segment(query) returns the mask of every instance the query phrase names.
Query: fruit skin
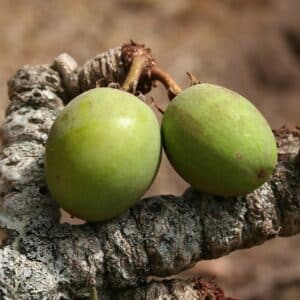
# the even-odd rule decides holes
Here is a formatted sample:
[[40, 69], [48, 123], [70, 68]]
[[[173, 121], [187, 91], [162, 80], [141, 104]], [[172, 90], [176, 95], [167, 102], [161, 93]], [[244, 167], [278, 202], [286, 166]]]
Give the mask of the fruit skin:
[[164, 148], [169, 159], [174, 168], [184, 179], [198, 190], [221, 196], [231, 196], [245, 194], [257, 188], [267, 180], [274, 170], [277, 160], [277, 148], [274, 136], [267, 122], [261, 114], [247, 99], [228, 89], [210, 84], [198, 84], [188, 88], [175, 97], [165, 112], [162, 123], [162, 132]]
[[126, 92], [109, 88], [97, 88], [88, 91], [78, 96], [67, 105], [58, 117], [50, 131], [46, 146], [45, 163], [46, 180], [50, 191], [54, 199], [67, 211], [73, 215], [88, 221], [103, 221], [119, 215], [134, 204], [144, 193], [152, 182], [159, 166], [161, 154], [161, 144], [160, 127], [155, 115], [150, 108], [136, 97]]

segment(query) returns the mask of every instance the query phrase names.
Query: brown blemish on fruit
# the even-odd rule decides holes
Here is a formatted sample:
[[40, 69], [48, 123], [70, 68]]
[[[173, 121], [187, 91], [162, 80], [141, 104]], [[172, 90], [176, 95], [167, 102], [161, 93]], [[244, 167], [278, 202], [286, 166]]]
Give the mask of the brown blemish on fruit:
[[236, 159], [238, 160], [242, 160], [243, 157], [242, 156], [238, 151], [235, 155]]
[[267, 174], [266, 170], [262, 169], [260, 169], [257, 174], [257, 178], [259, 179], [263, 179], [266, 178]]

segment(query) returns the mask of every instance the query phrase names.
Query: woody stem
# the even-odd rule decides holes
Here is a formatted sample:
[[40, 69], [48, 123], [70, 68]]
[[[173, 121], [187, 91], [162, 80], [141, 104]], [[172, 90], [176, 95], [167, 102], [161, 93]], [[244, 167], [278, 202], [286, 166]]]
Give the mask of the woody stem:
[[137, 86], [141, 75], [144, 69], [146, 62], [144, 55], [140, 55], [138, 54], [133, 57], [132, 62], [130, 66], [130, 68], [126, 78], [122, 86], [123, 89], [127, 91], [131, 91], [135, 92]]
[[171, 101], [175, 96], [182, 92], [182, 90], [180, 87], [170, 75], [163, 70], [156, 66], [154, 66], [151, 70], [151, 79], [154, 80], [160, 81], [165, 87], [168, 91], [169, 100]]

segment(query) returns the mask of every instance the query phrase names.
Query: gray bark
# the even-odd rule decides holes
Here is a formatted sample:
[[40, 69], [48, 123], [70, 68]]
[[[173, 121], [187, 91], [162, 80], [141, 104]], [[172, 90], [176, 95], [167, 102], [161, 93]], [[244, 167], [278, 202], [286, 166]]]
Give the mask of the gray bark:
[[174, 281], [147, 283], [149, 275], [163, 276], [172, 275], [192, 266], [199, 260], [219, 257], [235, 250], [255, 246], [277, 236], [288, 236], [296, 234], [300, 231], [300, 169], [296, 158], [300, 147], [300, 131], [283, 129], [276, 132], [279, 149], [279, 161], [273, 177], [259, 189], [248, 195], [223, 199], [198, 192], [191, 187], [181, 196], [163, 195], [141, 200], [138, 204], [122, 215], [106, 223], [75, 226], [59, 223], [59, 210], [46, 189], [43, 167], [44, 148], [48, 132], [54, 120], [63, 107], [63, 103], [84, 90], [95, 86], [99, 80], [106, 85], [115, 83], [120, 77], [105, 73], [92, 71], [95, 60], [99, 66], [99, 56], [80, 69], [68, 55], [58, 57], [52, 65], [24, 66], [9, 81], [9, 96], [11, 100], [2, 129], [3, 147], [0, 157], [1, 210], [0, 215], [0, 228], [5, 228], [8, 236], [0, 251], [0, 299], [84, 299], [89, 297], [92, 287], [96, 288], [101, 299], [200, 299], [198, 288], [194, 282]]

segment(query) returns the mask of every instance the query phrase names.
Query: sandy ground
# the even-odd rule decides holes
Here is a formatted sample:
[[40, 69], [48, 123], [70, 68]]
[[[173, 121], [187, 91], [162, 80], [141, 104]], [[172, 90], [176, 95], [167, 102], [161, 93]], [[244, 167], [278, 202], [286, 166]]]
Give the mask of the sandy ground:
[[[154, 0], [69, 1], [9, 0], [0, 0], [0, 115], [2, 119], [7, 104], [6, 81], [22, 64], [48, 63], [61, 52], [68, 52], [81, 63], [98, 53], [132, 39], [146, 44], [151, 47], [159, 63], [183, 86], [188, 86], [188, 81], [185, 72], [189, 71], [196, 75], [204, 82], [220, 84], [233, 89], [249, 98], [267, 118], [274, 129], [282, 125], [293, 126], [300, 123], [300, 4], [299, 0], [229, 0], [225, 1], [169, 0], [164, 1]], [[216, 274], [219, 281], [232, 296], [244, 299], [300, 299], [300, 237], [285, 239], [278, 239], [271, 241], [260, 247], [238, 252], [215, 261], [198, 263], [192, 274]], [[162, 193], [181, 193], [187, 185], [172, 169], [164, 158], [159, 174], [147, 195]], [[163, 107], [167, 104], [163, 89], [159, 88], [151, 94]]]

